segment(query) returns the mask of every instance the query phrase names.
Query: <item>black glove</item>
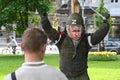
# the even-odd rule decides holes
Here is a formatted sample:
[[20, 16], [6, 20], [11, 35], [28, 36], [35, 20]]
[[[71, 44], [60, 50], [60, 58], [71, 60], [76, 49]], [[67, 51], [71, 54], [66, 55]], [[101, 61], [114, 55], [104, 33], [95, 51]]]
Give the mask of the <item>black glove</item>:
[[44, 12], [40, 14], [41, 19], [41, 23], [43, 20], [43, 22], [47, 20], [48, 20], [48, 16], [47, 12]]
[[104, 13], [104, 17], [107, 19], [111, 18], [110, 17], [110, 14], [106, 13], [105, 15]]
[[47, 16], [49, 15], [45, 12], [44, 12], [40, 14], [41, 17], [46, 16]]
[[110, 14], [106, 13], [105, 15], [104, 13], [104, 16], [106, 19], [105, 18], [103, 22], [106, 23], [109, 21], [106, 21], [110, 18]]
[[40, 14], [41, 19], [47, 18], [48, 16], [47, 12], [44, 12]]

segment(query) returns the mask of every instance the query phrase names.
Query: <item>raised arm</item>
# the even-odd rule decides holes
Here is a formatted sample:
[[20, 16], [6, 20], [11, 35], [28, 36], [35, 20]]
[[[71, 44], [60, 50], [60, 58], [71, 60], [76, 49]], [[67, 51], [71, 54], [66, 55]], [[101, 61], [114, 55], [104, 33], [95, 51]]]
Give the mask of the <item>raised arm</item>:
[[50, 39], [54, 42], [55, 42], [57, 31], [53, 28], [52, 27], [48, 18], [48, 14], [47, 13], [43, 13], [40, 15], [41, 19], [41, 23], [42, 27], [47, 34]]
[[105, 17], [106, 17], [106, 20], [104, 20], [102, 25], [96, 32], [91, 35], [91, 44], [94, 45], [98, 44], [100, 42], [104, 39], [107, 34], [109, 30], [110, 26], [107, 20], [110, 16], [108, 13]]

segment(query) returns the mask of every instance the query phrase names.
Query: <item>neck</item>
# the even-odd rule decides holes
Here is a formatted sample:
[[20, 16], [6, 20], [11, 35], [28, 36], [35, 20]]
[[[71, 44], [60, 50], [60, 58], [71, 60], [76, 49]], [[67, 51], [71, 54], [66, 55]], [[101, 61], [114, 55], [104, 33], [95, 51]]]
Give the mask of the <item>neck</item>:
[[40, 55], [43, 53], [25, 53], [25, 62], [39, 62], [43, 60], [43, 56]]

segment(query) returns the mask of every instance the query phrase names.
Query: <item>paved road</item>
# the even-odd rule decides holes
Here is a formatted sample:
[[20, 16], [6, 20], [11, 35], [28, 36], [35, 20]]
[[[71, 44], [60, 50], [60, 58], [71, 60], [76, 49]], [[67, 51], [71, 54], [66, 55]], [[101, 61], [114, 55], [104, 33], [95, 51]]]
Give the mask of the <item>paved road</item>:
[[[59, 54], [58, 48], [54, 45], [50, 46], [52, 45], [47, 45], [46, 49], [45, 54]], [[3, 49], [7, 48], [7, 46], [0, 46], [0, 54], [1, 54]], [[17, 47], [17, 48], [19, 52], [19, 54], [23, 54], [20, 48], [21, 47]], [[13, 51], [11, 50], [10, 50], [11, 52]]]

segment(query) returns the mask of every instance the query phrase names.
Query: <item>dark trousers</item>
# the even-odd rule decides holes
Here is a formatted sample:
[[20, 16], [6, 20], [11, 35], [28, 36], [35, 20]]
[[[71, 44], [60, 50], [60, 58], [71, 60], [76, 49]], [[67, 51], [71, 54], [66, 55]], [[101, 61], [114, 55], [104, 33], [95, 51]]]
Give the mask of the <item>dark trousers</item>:
[[12, 51], [13, 49], [12, 53], [15, 54], [16, 50], [16, 46], [12, 46]]
[[90, 80], [90, 79], [88, 75], [86, 71], [85, 73], [84, 73], [81, 75], [77, 77], [75, 77], [69, 78], [68, 76], [68, 80]]

